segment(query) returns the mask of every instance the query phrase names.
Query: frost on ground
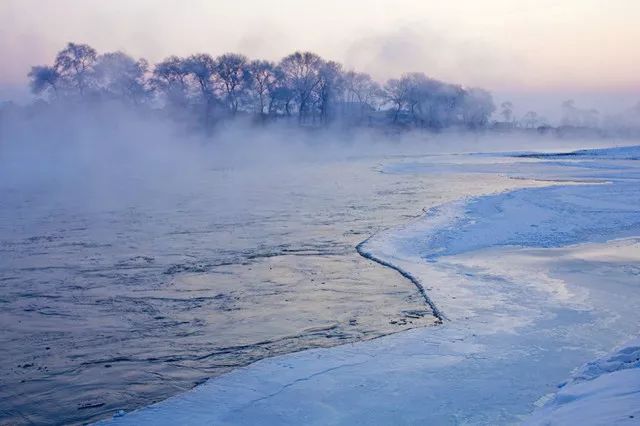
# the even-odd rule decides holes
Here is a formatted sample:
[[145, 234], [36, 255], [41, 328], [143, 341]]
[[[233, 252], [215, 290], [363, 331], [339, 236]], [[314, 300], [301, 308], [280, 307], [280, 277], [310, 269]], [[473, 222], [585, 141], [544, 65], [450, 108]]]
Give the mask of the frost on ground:
[[[524, 421], [541, 402], [541, 396], [554, 394], [576, 366], [594, 359], [635, 335], [640, 321], [640, 287], [638, 283], [640, 255], [640, 193], [634, 160], [598, 160], [598, 165], [567, 164], [568, 155], [556, 164], [552, 159], [536, 160], [527, 172], [541, 180], [560, 175], [569, 180], [589, 180], [590, 184], [575, 183], [512, 191], [446, 204], [411, 222], [376, 234], [358, 248], [362, 253], [402, 272], [423, 289], [445, 320], [441, 327], [415, 330], [374, 340], [322, 350], [312, 350], [264, 360], [212, 380], [184, 394], [111, 421], [115, 424], [359, 424], [508, 424]], [[586, 369], [549, 402], [548, 409], [577, 395], [629, 404], [635, 396], [618, 392], [637, 379], [638, 367], [600, 374], [630, 362], [615, 355]], [[407, 171], [402, 164], [393, 173], [424, 173], [412, 164]], [[633, 415], [626, 405], [615, 414]], [[477, 172], [468, 160], [465, 169], [469, 173]], [[585, 419], [566, 417], [573, 425]], [[634, 170], [621, 169], [618, 161]]]
[[588, 363], [576, 371], [570, 381], [561, 387], [560, 391], [524, 424], [529, 425], [605, 425], [636, 424], [640, 423], [640, 339], [636, 338], [611, 354]]

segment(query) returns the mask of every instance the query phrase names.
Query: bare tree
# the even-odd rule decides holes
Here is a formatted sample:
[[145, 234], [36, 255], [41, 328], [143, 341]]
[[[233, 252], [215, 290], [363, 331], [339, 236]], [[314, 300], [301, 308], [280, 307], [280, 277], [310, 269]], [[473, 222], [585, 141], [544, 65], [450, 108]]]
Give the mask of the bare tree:
[[216, 64], [213, 58], [207, 54], [197, 54], [189, 57], [185, 60], [185, 68], [197, 86], [203, 107], [203, 116], [206, 129], [210, 124], [211, 114], [215, 100], [214, 83], [213, 79], [216, 68]]
[[400, 78], [407, 90], [405, 98], [409, 114], [413, 119], [415, 124], [423, 126], [430, 121], [432, 115], [433, 103], [433, 96], [437, 89], [438, 82], [429, 78], [423, 73], [406, 73]]
[[339, 63], [332, 61], [323, 63], [318, 74], [319, 78], [319, 82], [316, 88], [317, 98], [317, 103], [320, 114], [320, 120], [325, 123], [329, 122], [331, 117], [335, 113], [331, 110], [344, 93], [344, 81], [342, 67]]
[[188, 103], [189, 91], [189, 85], [188, 81], [189, 71], [185, 60], [176, 56], [172, 56], [155, 65], [151, 82], [152, 87], [159, 93], [163, 95], [165, 102], [172, 106], [177, 106], [184, 107]]
[[245, 89], [249, 76], [247, 66], [248, 59], [243, 55], [230, 53], [221, 56], [216, 59], [215, 71], [221, 87], [224, 99], [229, 109], [234, 116], [237, 113], [240, 99]]
[[352, 105], [357, 104], [358, 110], [359, 120], [362, 120], [366, 112], [376, 109], [376, 103], [383, 94], [379, 84], [374, 81], [369, 74], [350, 71], [344, 75], [345, 87], [347, 94], [346, 105]]
[[288, 88], [292, 91], [298, 104], [298, 114], [299, 122], [302, 123], [309, 109], [314, 91], [320, 83], [320, 70], [324, 61], [317, 55], [310, 52], [296, 52], [284, 58], [283, 58], [279, 66], [283, 74], [284, 79]]
[[408, 81], [405, 79], [389, 79], [384, 87], [384, 96], [387, 101], [392, 104], [393, 112], [393, 123], [397, 123], [401, 112], [407, 103], [409, 90]]
[[275, 64], [268, 61], [258, 60], [253, 60], [248, 65], [248, 71], [251, 91], [255, 98], [256, 105], [255, 110], [260, 116], [264, 117], [265, 113], [270, 113], [264, 109], [271, 105], [274, 92], [278, 78]]
[[270, 100], [268, 110], [269, 115], [274, 115], [279, 113], [289, 117], [292, 115], [292, 105], [296, 96], [296, 94], [292, 88], [290, 82], [288, 82], [281, 67], [277, 66], [274, 71], [275, 73], [275, 80], [271, 85], [269, 90], [270, 92]]
[[213, 78], [216, 66], [215, 62], [211, 56], [207, 54], [196, 54], [187, 58], [185, 62], [185, 67], [189, 75], [193, 78], [197, 85], [203, 99], [213, 98], [214, 94], [214, 85]]

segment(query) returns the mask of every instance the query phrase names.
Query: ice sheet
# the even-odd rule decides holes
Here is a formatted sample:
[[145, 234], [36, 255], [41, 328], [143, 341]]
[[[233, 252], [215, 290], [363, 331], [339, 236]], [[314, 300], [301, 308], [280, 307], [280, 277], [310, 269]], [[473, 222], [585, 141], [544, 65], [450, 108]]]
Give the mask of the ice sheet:
[[[411, 276], [447, 319], [440, 328], [418, 329], [374, 340], [322, 350], [312, 350], [264, 360], [212, 380], [179, 396], [112, 420], [114, 424], [436, 424], [501, 424], [521, 421], [546, 399], [557, 406], [579, 394], [584, 402], [614, 400], [625, 407], [634, 401], [633, 397], [610, 391], [618, 383], [624, 387], [637, 380], [637, 367], [598, 375], [593, 379], [562, 388], [558, 397], [552, 397], [574, 368], [606, 352], [637, 334], [640, 317], [639, 240], [631, 237], [640, 235], [640, 196], [633, 173], [620, 174], [620, 167], [582, 167], [580, 175], [606, 180], [607, 184], [565, 185], [519, 190], [445, 204], [413, 222], [376, 234], [359, 247], [362, 252]], [[548, 178], [542, 165], [537, 177]], [[595, 251], [609, 254], [594, 258]]]

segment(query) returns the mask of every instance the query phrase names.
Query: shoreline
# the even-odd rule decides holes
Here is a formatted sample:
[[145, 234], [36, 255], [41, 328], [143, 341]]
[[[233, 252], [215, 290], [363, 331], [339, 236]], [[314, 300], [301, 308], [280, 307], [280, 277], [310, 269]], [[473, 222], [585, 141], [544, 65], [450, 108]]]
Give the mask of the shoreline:
[[[315, 349], [264, 359], [211, 380], [193, 390], [157, 404], [99, 424], [173, 424], [177, 421], [187, 424], [199, 424], [211, 422], [226, 424], [241, 424], [261, 416], [266, 424], [294, 424], [306, 412], [309, 424], [344, 423], [349, 419], [369, 420], [378, 425], [394, 419], [394, 410], [385, 410], [379, 405], [386, 394], [394, 402], [393, 390], [402, 382], [424, 396], [420, 391], [434, 385], [450, 374], [442, 371], [460, 368], [472, 360], [483, 363], [490, 350], [486, 342], [497, 343], [493, 335], [512, 336], [513, 331], [529, 328], [533, 324], [497, 322], [492, 327], [471, 317], [467, 320], [460, 319], [432, 328], [418, 328], [368, 341], [362, 341], [326, 349]], [[524, 380], [516, 387], [512, 373], [496, 375], [489, 370], [484, 379], [511, 384], [509, 389], [502, 387], [501, 393], [509, 394], [516, 389], [526, 393], [524, 399], [529, 404], [506, 418], [496, 417], [473, 420], [485, 424], [526, 418], [542, 395], [550, 393], [580, 361], [566, 361], [554, 368], [557, 379], [546, 386], [547, 391], [537, 390]], [[604, 244], [583, 244], [557, 249], [528, 249], [508, 248], [497, 250], [506, 257], [505, 263], [512, 265], [517, 261], [536, 260], [536, 268], [523, 268], [522, 272], [541, 268], [541, 254], [555, 263], [559, 252], [567, 252], [569, 257], [591, 247], [608, 246]], [[438, 400], [435, 395], [422, 400], [424, 405], [412, 404], [402, 407], [407, 424], [420, 420], [446, 419], [436, 412], [433, 417], [427, 408]], [[363, 393], [358, 397], [357, 414], [347, 409], [344, 417], [334, 418], [324, 413], [324, 403], [339, 407], [339, 401], [357, 389]], [[468, 371], [463, 367], [463, 372], [455, 375], [461, 382], [455, 388], [440, 395], [445, 401], [453, 398], [452, 391], [463, 392], [461, 386], [468, 386]], [[554, 294], [555, 286], [569, 286], [572, 292], [581, 287], [573, 281], [564, 283], [548, 278], [549, 288], [543, 291], [548, 296]], [[467, 267], [478, 268], [477, 256], [462, 255], [452, 260], [460, 267], [466, 263]], [[381, 377], [371, 389], [358, 387], [372, 379], [371, 373]], [[467, 392], [458, 401], [475, 405], [478, 399]], [[482, 258], [488, 263], [499, 254], [490, 249]], [[640, 248], [640, 238], [612, 241], [611, 243], [634, 242]], [[607, 343], [601, 343], [593, 354], [606, 352]], [[589, 360], [591, 356], [575, 354], [570, 358]], [[535, 358], [545, 354], [537, 350], [529, 355]], [[288, 403], [299, 397], [305, 398], [293, 406]], [[574, 307], [579, 313], [586, 308], [578, 303]], [[548, 321], [543, 309], [538, 320]], [[525, 374], [532, 382], [538, 373], [532, 370], [536, 375]], [[458, 299], [457, 303], [466, 304], [470, 299]], [[560, 292], [560, 300], [566, 300], [567, 294]], [[315, 394], [319, 401], [306, 400]], [[381, 385], [388, 391], [377, 392]], [[508, 259], [507, 252], [517, 257]], [[551, 359], [557, 360], [557, 355], [550, 354]], [[474, 385], [470, 390], [472, 394], [478, 385]]]
[[[421, 256], [409, 260], [405, 259], [400, 259], [399, 263], [391, 261], [384, 256], [373, 254], [370, 249], [365, 249], [366, 244], [370, 244], [374, 238], [380, 238], [380, 234], [375, 234], [358, 245], [358, 252], [365, 257], [392, 268], [417, 285], [426, 281], [423, 279], [417, 283], [409, 277], [419, 276], [433, 278], [427, 281], [434, 284], [424, 290], [435, 295], [434, 299], [438, 301], [439, 306], [444, 306], [444, 311], [453, 316], [454, 322], [449, 322], [434, 329], [429, 329], [430, 334], [424, 331], [428, 329], [416, 329], [396, 334], [372, 341], [355, 343], [344, 346], [338, 346], [328, 350], [318, 350], [304, 351], [294, 356], [285, 355], [280, 357], [262, 360], [237, 372], [232, 372], [227, 376], [223, 376], [218, 380], [212, 380], [203, 385], [191, 395], [184, 397], [196, 404], [190, 406], [189, 413], [197, 409], [197, 404], [207, 401], [202, 408], [217, 399], [214, 389], [218, 389], [224, 393], [230, 390], [225, 383], [237, 383], [232, 386], [241, 386], [242, 381], [249, 377], [246, 375], [259, 373], [260, 381], [267, 379], [262, 375], [273, 369], [279, 370], [279, 365], [293, 363], [298, 370], [319, 369], [321, 370], [303, 378], [293, 380], [290, 384], [285, 384], [279, 391], [242, 403], [243, 398], [236, 394], [237, 399], [233, 398], [223, 398], [225, 402], [219, 401], [223, 411], [229, 414], [236, 413], [227, 419], [230, 423], [235, 423], [240, 419], [249, 420], [254, 415], [278, 412], [278, 402], [275, 408], [270, 406], [264, 406], [262, 402], [281, 394], [288, 393], [287, 389], [301, 383], [318, 380], [325, 375], [330, 376], [331, 381], [339, 380], [344, 385], [348, 384], [332, 373], [338, 369], [354, 369], [355, 377], [359, 377], [360, 366], [371, 364], [364, 370], [375, 371], [377, 367], [385, 370], [379, 362], [373, 362], [370, 357], [366, 357], [362, 362], [354, 363], [341, 363], [337, 366], [325, 369], [319, 368], [330, 359], [343, 358], [347, 353], [354, 357], [356, 353], [362, 352], [381, 355], [380, 348], [388, 350], [392, 347], [396, 352], [387, 358], [387, 362], [399, 362], [398, 355], [404, 352], [398, 346], [397, 342], [413, 341], [414, 344], [425, 339], [442, 344], [452, 338], [452, 343], [459, 339], [453, 336], [461, 334], [461, 343], [467, 340], [474, 341], [494, 340], [493, 336], [497, 335], [510, 336], [516, 331], [527, 330], [536, 340], [541, 338], [540, 333], [531, 328], [535, 323], [542, 322], [554, 321], [545, 310], [530, 301], [524, 303], [521, 309], [512, 303], [507, 303], [504, 292], [499, 288], [503, 285], [501, 280], [496, 279], [496, 273], [490, 273], [483, 279], [484, 273], [479, 275], [477, 270], [480, 266], [476, 262], [479, 257], [487, 256], [483, 254], [484, 250], [469, 250], [458, 253], [446, 251], [440, 259], [445, 259], [444, 262], [434, 263], [436, 258]], [[540, 276], [544, 285], [536, 285], [530, 284], [519, 290], [523, 294], [534, 295], [533, 300], [544, 300], [551, 309], [552, 315], [570, 315], [568, 325], [578, 321], [570, 327], [579, 327], [575, 329], [580, 331], [580, 322], [587, 319], [585, 307], [577, 302], [568, 302], [572, 293], [568, 291], [566, 285], [557, 280]], [[486, 293], [487, 289], [483, 289], [484, 296], [480, 301], [470, 290], [469, 283], [460, 285], [454, 278], [460, 279], [464, 275], [480, 277], [492, 293]], [[587, 241], [570, 245], [562, 245], [562, 249], [548, 248], [542, 243], [540, 248], [525, 248], [511, 247], [507, 245], [493, 250], [498, 250], [504, 255], [510, 251], [521, 254], [529, 250], [560, 250], [592, 244], [595, 243]], [[154, 418], [153, 413], [157, 410], [163, 411], [165, 404], [161, 403], [156, 406], [149, 407], [133, 413], [132, 421], [149, 421]], [[454, 353], [463, 354], [470, 351], [464, 358], [479, 350], [477, 344], [471, 344], [470, 348], [455, 350], [448, 356], [442, 353], [438, 355], [434, 354], [433, 363], [442, 356], [444, 363], [451, 355], [455, 360], [458, 356]], [[489, 323], [481, 319], [490, 312], [495, 312], [498, 305], [503, 306], [508, 318], [511, 314], [511, 320], [503, 321], [499, 314]], [[396, 232], [396, 240], [392, 244], [394, 253], [402, 253], [402, 250], [397, 250], [399, 246], [406, 248], [398, 239], [398, 228], [400, 233], [411, 234], [406, 232], [407, 224], [403, 224], [391, 230], [391, 232]], [[535, 397], [536, 390], [529, 387], [520, 388], [521, 395], [519, 396], [531, 404], [540, 397]], [[567, 365], [579, 365], [579, 361], [570, 362], [566, 361], [552, 369], [555, 376], [559, 378], [566, 373]], [[219, 422], [225, 417], [221, 413], [205, 413], [201, 412], [197, 415], [205, 416], [200, 420], [211, 420], [213, 415]], [[273, 418], [272, 421], [292, 420], [291, 413], [285, 415], [281, 414]], [[381, 411], [380, 407], [370, 404], [365, 405], [384, 417], [387, 413]], [[510, 415], [522, 416], [531, 411], [533, 407], [528, 410], [516, 411]], [[326, 416], [317, 413], [318, 417], [311, 417], [314, 421], [329, 420]], [[437, 367], [427, 365], [427, 370], [432, 370], [429, 377], [439, 371]], [[331, 386], [331, 396], [335, 393], [341, 394], [344, 390]], [[365, 419], [370, 415], [358, 409], [358, 418]], [[379, 392], [373, 393], [367, 391], [367, 395], [374, 400], [380, 396]], [[307, 385], [301, 384], [302, 388], [297, 391], [310, 392], [311, 388]], [[466, 197], [464, 205], [476, 203], [478, 201]], [[474, 319], [479, 320], [483, 327], [479, 328], [473, 326]], [[497, 257], [488, 249], [488, 259], [494, 259]], [[416, 375], [421, 375], [419, 366], [413, 365]], [[575, 354], [571, 358], [584, 359], [585, 355]], [[534, 357], [545, 357], [544, 351], [540, 353], [536, 352]], [[506, 198], [512, 197], [512, 193], [520, 190], [506, 192]], [[605, 239], [598, 244], [607, 244], [613, 240]], [[239, 403], [243, 408], [241, 412], [234, 408]], [[308, 408], [312, 408], [315, 404], [310, 402], [305, 404]], [[522, 280], [523, 277], [510, 277], [514, 281]], [[350, 348], [360, 347], [360, 351], [354, 352]], [[424, 219], [426, 215], [411, 223], [419, 222]], [[531, 316], [532, 309], [538, 312], [535, 316]], [[171, 412], [171, 402], [166, 408]], [[416, 252], [424, 254], [424, 248]], [[476, 271], [475, 273], [465, 272], [465, 270]], [[402, 377], [398, 380], [406, 380], [408, 377]], [[175, 415], [180, 416], [180, 413], [173, 413], [175, 421]], [[464, 214], [465, 219], [469, 219], [468, 214]], [[580, 288], [571, 290], [580, 292]], [[421, 234], [413, 229], [414, 234]], [[559, 188], [567, 188], [566, 184]], [[449, 286], [441, 285], [448, 282]], [[486, 261], [482, 267], [487, 267]], [[492, 197], [492, 195], [478, 197]], [[552, 296], [552, 300], [545, 300]], [[332, 398], [335, 404], [338, 401]], [[544, 189], [554, 188], [548, 186]], [[346, 415], [355, 414], [347, 412]], [[503, 273], [508, 269], [502, 269]], [[469, 302], [473, 308], [469, 308]], [[419, 416], [418, 412], [413, 414]], [[127, 419], [128, 415], [122, 418]], [[447, 287], [445, 291], [442, 287]], [[383, 261], [379, 262], [376, 258]], [[598, 309], [594, 307], [589, 309]]]
[[[354, 160], [318, 165], [302, 174], [287, 170], [265, 183], [241, 172], [248, 187], [242, 198], [258, 199], [265, 189], [274, 194], [273, 180], [285, 198], [268, 199], [242, 214], [225, 214], [220, 218], [216, 205], [233, 212], [234, 204], [191, 196], [181, 199], [188, 217], [164, 215], [161, 202], [141, 211], [128, 211], [121, 221], [109, 226], [108, 238], [79, 226], [73, 233], [49, 227], [26, 227], [28, 234], [7, 230], [6, 236], [16, 241], [9, 247], [20, 260], [6, 265], [14, 276], [32, 280], [29, 287], [7, 287], [12, 302], [3, 314], [9, 325], [17, 315], [22, 321], [20, 328], [4, 330], [6, 338], [23, 345], [8, 344], [4, 354], [9, 372], [3, 397], [5, 414], [19, 422], [44, 422], [50, 418], [65, 419], [66, 423], [93, 421], [123, 410], [129, 411], [175, 395], [211, 377], [262, 358], [312, 347], [325, 347], [434, 323], [418, 289], [395, 271], [369, 261], [353, 249], [365, 236], [415, 217], [427, 208], [469, 193], [476, 194], [528, 185], [502, 177], [461, 175], [409, 178], [378, 173], [379, 159]], [[63, 218], [70, 217], [93, 223], [94, 216], [59, 211]], [[225, 227], [246, 222], [231, 239]], [[25, 272], [16, 268], [40, 262], [44, 268]], [[149, 238], [161, 238], [153, 249], [145, 245]], [[63, 336], [48, 331], [52, 326], [67, 330]], [[220, 252], [211, 242], [230, 242]], [[252, 351], [250, 344], [281, 339], [261, 346]], [[86, 318], [86, 326], [78, 329], [76, 318]], [[48, 392], [55, 392], [57, 398], [39, 399]], [[322, 327], [329, 331], [311, 332], [299, 339], [300, 335]], [[322, 180], [318, 177], [338, 176], [338, 170], [344, 177]], [[50, 270], [63, 260], [65, 268]], [[191, 194], [200, 195], [199, 187], [192, 187]], [[29, 213], [38, 218], [38, 212], [30, 208]], [[166, 221], [166, 226], [158, 227], [159, 219]], [[25, 291], [35, 297], [21, 298]], [[237, 353], [232, 349], [249, 345]], [[113, 232], [123, 227], [128, 232]], [[296, 210], [302, 202], [305, 210]], [[11, 213], [5, 208], [0, 215]]]
[[424, 284], [415, 276], [399, 267], [365, 250], [364, 247], [373, 236], [371, 236], [356, 246], [356, 251], [363, 257], [390, 269], [394, 270], [413, 284], [418, 290], [424, 299], [427, 306], [429, 306], [433, 314], [439, 322], [435, 324], [437, 325], [441, 324], [448, 319], [443, 312], [442, 313], [435, 303], [427, 294], [424, 288]]

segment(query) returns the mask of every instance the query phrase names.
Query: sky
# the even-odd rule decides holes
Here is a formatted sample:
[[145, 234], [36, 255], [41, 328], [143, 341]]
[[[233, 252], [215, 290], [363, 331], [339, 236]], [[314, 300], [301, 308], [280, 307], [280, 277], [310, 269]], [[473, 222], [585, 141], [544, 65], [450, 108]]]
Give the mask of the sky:
[[539, 109], [552, 115], [562, 100], [572, 98], [585, 107], [599, 107], [603, 110], [620, 110], [640, 101], [640, 0], [448, 0], [201, 0], [0, 0], [0, 73], [0, 99], [22, 98], [26, 92], [26, 75], [32, 65], [51, 63], [56, 53], [69, 41], [88, 43], [100, 52], [120, 50], [154, 62], [172, 54], [183, 55], [205, 52], [215, 55], [231, 51], [274, 60], [296, 50], [311, 50], [326, 58], [341, 61], [347, 68], [367, 71], [380, 81], [407, 71], [421, 71], [432, 77], [469, 86], [480, 86], [492, 91], [497, 101], [513, 99], [517, 110]]

